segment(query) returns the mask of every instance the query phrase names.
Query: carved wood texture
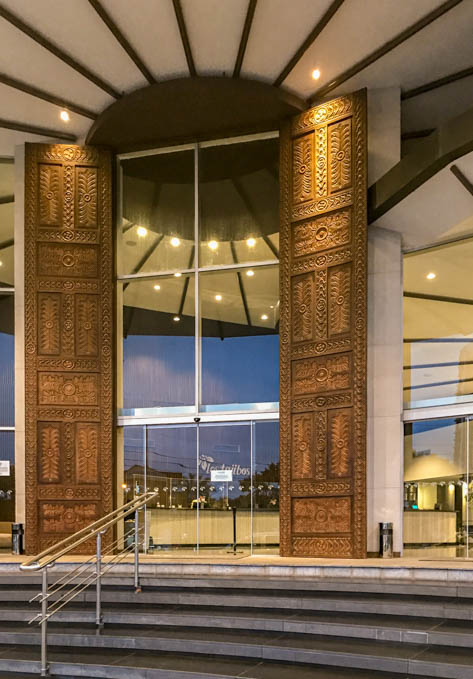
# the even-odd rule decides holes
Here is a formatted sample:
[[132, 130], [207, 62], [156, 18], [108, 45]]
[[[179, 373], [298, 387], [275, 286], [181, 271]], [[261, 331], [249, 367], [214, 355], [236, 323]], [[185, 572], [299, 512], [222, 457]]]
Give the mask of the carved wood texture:
[[112, 509], [113, 449], [113, 306], [111, 186], [111, 166], [109, 153], [94, 148], [63, 145], [28, 144], [26, 148], [25, 212], [25, 314], [26, 400], [26, 549], [28, 554], [34, 554], [87, 525]]
[[281, 553], [285, 555], [321, 557], [362, 558], [366, 556], [366, 292], [367, 282], [366, 201], [366, 100], [364, 91], [319, 105], [302, 114], [283, 127], [281, 137], [281, 315], [280, 331]]

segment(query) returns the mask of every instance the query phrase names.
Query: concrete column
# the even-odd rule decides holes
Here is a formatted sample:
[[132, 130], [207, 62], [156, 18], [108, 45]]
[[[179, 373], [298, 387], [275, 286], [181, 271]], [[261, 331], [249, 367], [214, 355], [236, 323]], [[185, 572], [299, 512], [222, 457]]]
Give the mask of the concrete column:
[[378, 552], [378, 522], [391, 521], [394, 525], [394, 551], [399, 554], [402, 550], [403, 496], [403, 437], [401, 417], [402, 413], [402, 373], [403, 369], [402, 294], [403, 290], [401, 238], [399, 233], [370, 226], [368, 240], [368, 420], [367, 453], [367, 535], [368, 553]]

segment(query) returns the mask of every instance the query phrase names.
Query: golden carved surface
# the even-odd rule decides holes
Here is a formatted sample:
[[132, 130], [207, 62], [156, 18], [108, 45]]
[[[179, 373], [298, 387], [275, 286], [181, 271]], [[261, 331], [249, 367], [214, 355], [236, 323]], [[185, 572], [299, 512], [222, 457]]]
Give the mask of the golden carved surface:
[[[66, 145], [26, 144], [25, 173], [25, 398], [26, 402], [25, 467], [27, 493], [26, 508], [26, 551], [31, 554], [90, 523], [99, 516], [111, 510], [113, 501], [113, 262], [111, 198], [111, 165], [109, 152], [92, 148]], [[94, 547], [90, 544], [85, 544], [85, 552]]]
[[281, 469], [280, 512], [281, 555], [324, 557], [364, 557], [366, 553], [366, 286], [367, 278], [366, 215], [366, 94], [361, 92], [324, 103], [298, 116], [281, 130], [280, 180], [281, 227], [280, 232], [281, 315], [280, 320], [280, 465]]

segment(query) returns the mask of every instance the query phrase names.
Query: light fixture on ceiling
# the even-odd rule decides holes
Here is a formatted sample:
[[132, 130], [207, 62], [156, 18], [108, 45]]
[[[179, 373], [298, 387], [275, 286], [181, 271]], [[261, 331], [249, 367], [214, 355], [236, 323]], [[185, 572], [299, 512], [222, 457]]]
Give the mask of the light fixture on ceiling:
[[1, 260], [0, 263], [0, 267], [3, 266], [3, 262]]
[[248, 247], [254, 247], [256, 244], [256, 239], [252, 237], [251, 237], [247, 239], [247, 243]]
[[217, 301], [221, 301], [222, 299], [222, 295], [220, 294], [219, 294], [215, 295], [216, 302]]
[[146, 236], [148, 232], [146, 228], [142, 226], [139, 226], [137, 229], [137, 233], [139, 237], [144, 237]]
[[60, 119], [64, 122], [69, 122], [70, 120], [70, 115], [68, 111], [64, 109], [60, 111]]
[[154, 286], [154, 290], [159, 291], [161, 288], [162, 287], [158, 284], [155, 284]]
[[262, 314], [261, 316], [261, 320], [265, 321], [268, 320], [268, 315], [266, 314]]
[[212, 250], [216, 250], [218, 247], [218, 242], [214, 240], [212, 240], [208, 242], [208, 247]]
[[180, 317], [177, 315], [173, 317], [173, 321], [175, 322], [179, 322], [180, 321]]
[[251, 270], [246, 271], [246, 275], [250, 277], [253, 277], [254, 275], [254, 271], [250, 269]]
[[182, 273], [178, 272], [177, 272], [173, 275], [176, 277], [181, 277], [182, 275]]
[[436, 274], [433, 272], [429, 272], [426, 276], [426, 277], [428, 280], [432, 280], [436, 278]]
[[179, 246], [181, 241], [180, 240], [178, 237], [173, 237], [170, 242], [173, 247], [177, 247]]
[[312, 77], [314, 80], [318, 80], [320, 77], [321, 73], [319, 69], [317, 68], [312, 71]]

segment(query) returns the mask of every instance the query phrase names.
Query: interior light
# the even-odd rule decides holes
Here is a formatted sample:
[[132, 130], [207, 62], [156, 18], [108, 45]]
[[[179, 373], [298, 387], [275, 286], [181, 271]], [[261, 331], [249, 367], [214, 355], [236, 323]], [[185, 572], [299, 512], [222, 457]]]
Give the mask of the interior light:
[[247, 243], [248, 247], [254, 247], [256, 244], [256, 239], [252, 237], [251, 237], [247, 239]]
[[162, 287], [158, 284], [155, 284], [154, 287], [155, 290], [159, 291], [161, 288]]
[[178, 272], [177, 272], [173, 275], [176, 277], [181, 277], [182, 275], [182, 273]]
[[179, 322], [180, 321], [180, 317], [176, 315], [176, 316], [173, 317], [173, 321], [175, 322]]
[[268, 315], [266, 314], [262, 314], [261, 316], [261, 320], [265, 321], [268, 320]]
[[218, 242], [214, 240], [212, 240], [208, 242], [208, 245], [211, 250], [216, 250], [218, 247]]
[[177, 237], [173, 237], [170, 242], [173, 247], [178, 247], [180, 244], [180, 239]]
[[0, 267], [3, 266], [3, 262], [1, 260], [0, 263]]
[[252, 270], [248, 270], [246, 273], [246, 275], [250, 277], [254, 276], [254, 271]]
[[321, 74], [319, 69], [317, 68], [312, 71], [312, 77], [314, 80], [318, 80], [319, 79]]
[[122, 483], [121, 486], [123, 490], [126, 490], [127, 486], [127, 484], [126, 483]]
[[436, 278], [436, 274], [433, 272], [429, 272], [426, 276], [426, 277], [428, 280], [432, 280]]
[[60, 115], [60, 119], [65, 122], [69, 122], [70, 120], [70, 116], [68, 111], [64, 109], [65, 110], [61, 110]]
[[215, 298], [217, 301], [221, 301], [222, 299], [222, 295], [218, 294], [216, 296], [215, 294]]
[[140, 226], [137, 228], [137, 232], [138, 236], [143, 237], [145, 237], [146, 236], [148, 232], [146, 228], [142, 226]]

